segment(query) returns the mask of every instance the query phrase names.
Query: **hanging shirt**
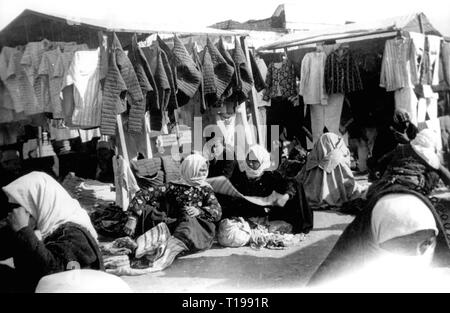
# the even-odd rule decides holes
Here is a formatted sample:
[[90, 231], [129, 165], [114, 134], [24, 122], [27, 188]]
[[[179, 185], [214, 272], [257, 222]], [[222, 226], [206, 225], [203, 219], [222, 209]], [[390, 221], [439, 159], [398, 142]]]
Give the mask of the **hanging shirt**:
[[15, 112], [24, 112], [28, 115], [39, 113], [39, 108], [38, 101], [35, 95], [34, 89], [23, 68], [20, 63], [20, 62], [24, 53], [15, 48], [5, 47], [1, 50], [0, 59], [0, 77], [5, 85], [13, 101]]
[[397, 39], [386, 40], [382, 64], [380, 80], [380, 86], [386, 88], [386, 91], [394, 91], [401, 88], [408, 87], [412, 87], [419, 83], [417, 68], [416, 50], [412, 38], [397, 38]]
[[47, 77], [40, 76], [38, 72], [42, 57], [45, 52], [49, 50], [51, 43], [45, 39], [39, 42], [31, 42], [27, 44], [21, 60], [20, 62], [23, 67], [30, 82], [34, 89], [37, 100], [38, 100], [39, 108], [37, 113], [41, 113], [49, 110], [46, 106], [49, 102], [48, 88], [48, 82]]
[[312, 52], [306, 54], [303, 59], [301, 64], [300, 87], [300, 93], [303, 97], [304, 103], [309, 104], [318, 104], [327, 105], [327, 95], [325, 91], [324, 78], [325, 66], [327, 58], [325, 52]]
[[263, 98], [266, 101], [279, 96], [288, 98], [292, 96], [296, 96], [297, 94], [296, 77], [294, 64], [290, 60], [286, 59], [279, 63], [271, 63], [268, 68], [268, 74], [267, 72], [266, 82], [267, 88]]
[[99, 58], [100, 54], [100, 49], [89, 51], [79, 51], [75, 52], [72, 62], [65, 77], [64, 86], [68, 86], [73, 85], [74, 108], [71, 122], [75, 125], [82, 127], [95, 127], [100, 125], [100, 121], [102, 102], [102, 94], [100, 84]]
[[363, 89], [362, 82], [359, 69], [350, 51], [339, 49], [332, 52], [327, 56], [325, 67], [325, 89], [328, 94], [343, 93], [349, 93], [361, 90]]

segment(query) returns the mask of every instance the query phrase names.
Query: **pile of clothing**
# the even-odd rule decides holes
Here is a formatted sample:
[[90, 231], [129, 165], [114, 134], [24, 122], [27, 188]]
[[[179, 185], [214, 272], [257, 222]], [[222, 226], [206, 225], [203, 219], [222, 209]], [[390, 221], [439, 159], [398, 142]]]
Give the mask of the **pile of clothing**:
[[95, 206], [100, 204], [107, 205], [114, 203], [116, 196], [114, 190], [114, 184], [104, 183], [95, 180], [85, 179], [75, 176], [75, 174], [71, 172], [63, 179], [62, 185], [69, 193], [73, 198], [78, 200], [81, 206], [86, 209], [90, 209]]

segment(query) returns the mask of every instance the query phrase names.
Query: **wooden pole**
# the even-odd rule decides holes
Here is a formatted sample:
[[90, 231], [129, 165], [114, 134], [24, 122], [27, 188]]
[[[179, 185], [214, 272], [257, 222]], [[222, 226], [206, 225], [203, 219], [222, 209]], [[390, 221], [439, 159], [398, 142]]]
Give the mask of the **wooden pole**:
[[[257, 98], [257, 93], [255, 88], [254, 85], [252, 87], [250, 100], [251, 106], [252, 118], [256, 127], [257, 132], [255, 140], [260, 144], [265, 145], [265, 139], [260, 137], [262, 137], [261, 125], [258, 105]], [[254, 80], [254, 76], [251, 68], [250, 55], [247, 42], [247, 38], [245, 37], [243, 41], [244, 43], [244, 49], [247, 60], [248, 67], [253, 80]]]
[[145, 130], [146, 146], [147, 158], [151, 159], [153, 156], [150, 138], [151, 127], [150, 126], [150, 114], [148, 110], [145, 114]]
[[43, 153], [42, 146], [42, 128], [40, 125], [38, 128], [38, 150], [39, 154], [38, 156], [39, 158], [42, 157]]

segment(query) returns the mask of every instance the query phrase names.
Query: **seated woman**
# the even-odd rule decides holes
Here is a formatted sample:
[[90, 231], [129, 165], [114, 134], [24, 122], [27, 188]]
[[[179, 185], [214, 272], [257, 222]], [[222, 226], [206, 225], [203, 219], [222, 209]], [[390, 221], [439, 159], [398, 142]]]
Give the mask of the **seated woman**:
[[[437, 184], [440, 175], [435, 171], [441, 167], [436, 150], [436, 141], [432, 131], [424, 130], [417, 135], [410, 145], [399, 147], [386, 172], [379, 183], [372, 185], [368, 193], [368, 202], [365, 207], [345, 230], [328, 256], [310, 280], [310, 285], [318, 285], [330, 280], [339, 278], [358, 268], [363, 268], [371, 263], [376, 257], [387, 255], [380, 252], [389, 251], [411, 256], [426, 257], [432, 254], [432, 264], [438, 266], [448, 266], [450, 262], [450, 243], [446, 228], [442, 227], [448, 217], [448, 203], [441, 208], [427, 197]], [[442, 170], [441, 176], [448, 185], [450, 181], [450, 175]], [[384, 263], [376, 263], [371, 266], [380, 266]]]
[[383, 171], [382, 177], [370, 186], [367, 195], [368, 199], [382, 190], [394, 185], [401, 185], [419, 192], [428, 196], [437, 185], [440, 178], [445, 184], [450, 185], [450, 173], [441, 163], [439, 155], [437, 153], [437, 137], [433, 130], [427, 129], [423, 129], [410, 143], [398, 145], [396, 149], [382, 158], [379, 163]]
[[[154, 262], [153, 267], [162, 270], [171, 265], [176, 256], [182, 252], [195, 252], [208, 249], [212, 246], [215, 235], [216, 227], [215, 223], [219, 221], [222, 213], [221, 208], [212, 188], [206, 181], [208, 170], [206, 159], [197, 154], [187, 156], [181, 165], [181, 179], [158, 188], [151, 188], [139, 191], [131, 202], [128, 211], [128, 221], [124, 228], [124, 232], [132, 237], [144, 233], [160, 222], [166, 222], [172, 235], [161, 257]], [[168, 203], [168, 209], [164, 208], [164, 203]]]
[[0, 268], [1, 281], [0, 286], [1, 291], [22, 292], [33, 292], [39, 280], [44, 276], [76, 268], [87, 269], [104, 270], [103, 263], [97, 241], [97, 234], [87, 214], [80, 206], [78, 202], [69, 195], [61, 185], [47, 174], [40, 172], [32, 172], [19, 178], [3, 188], [11, 204], [11, 211], [6, 219], [7, 224], [0, 228], [0, 260], [13, 258], [14, 264], [14, 269], [4, 265]]
[[282, 220], [291, 224], [293, 228], [293, 233], [307, 233], [313, 228], [313, 215], [306, 201], [302, 184], [297, 184], [294, 179], [284, 178], [278, 171], [268, 171], [271, 161], [269, 152], [263, 147], [259, 145], [255, 145], [249, 148], [245, 161], [241, 161], [239, 166], [236, 166], [230, 181], [237, 190], [245, 196], [267, 197], [276, 192], [281, 195], [277, 200], [275, 205], [266, 208], [250, 202], [245, 199], [220, 195], [220, 201], [223, 207], [224, 216], [229, 217], [267, 217], [271, 220]]
[[229, 179], [233, 174], [236, 163], [234, 155], [234, 151], [227, 145], [224, 146], [222, 137], [216, 137], [211, 140], [205, 145], [207, 150], [204, 155], [208, 155], [209, 167], [209, 171], [208, 178], [213, 177], [223, 176]]
[[356, 181], [350, 168], [350, 152], [342, 138], [333, 133], [324, 133], [315, 144], [313, 150], [308, 156], [306, 164], [298, 175], [296, 179], [305, 186], [305, 192], [307, 201], [312, 208], [339, 207], [348, 201], [362, 196], [363, 191]]
[[368, 165], [370, 174], [369, 178], [372, 180], [379, 178], [382, 174], [382, 170], [379, 163], [381, 158], [395, 149], [400, 144], [407, 144], [416, 137], [418, 130], [416, 126], [411, 123], [409, 115], [405, 110], [396, 110], [392, 121], [390, 125], [383, 126], [378, 128], [372, 153], [372, 155], [368, 160]]

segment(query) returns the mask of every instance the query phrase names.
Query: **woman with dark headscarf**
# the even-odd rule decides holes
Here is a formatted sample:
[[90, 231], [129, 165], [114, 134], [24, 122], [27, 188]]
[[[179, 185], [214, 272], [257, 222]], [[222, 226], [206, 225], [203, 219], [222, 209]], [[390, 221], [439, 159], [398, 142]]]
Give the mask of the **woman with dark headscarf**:
[[398, 144], [406, 144], [415, 138], [418, 132], [417, 127], [411, 123], [409, 115], [405, 110], [396, 110], [393, 117], [391, 125], [385, 126], [380, 126], [377, 130], [377, 134], [371, 156], [368, 160], [368, 165], [370, 172], [370, 178], [372, 179], [379, 178], [382, 174], [382, 169], [380, 169], [379, 160], [396, 148]]
[[239, 161], [239, 166], [236, 166], [235, 170], [230, 180], [234, 187], [244, 196], [257, 197], [268, 197], [276, 192], [277, 196], [275, 204], [269, 207], [265, 207], [254, 204], [244, 199], [224, 196], [220, 197], [225, 217], [262, 217], [266, 216], [271, 220], [282, 220], [291, 224], [293, 227], [293, 233], [307, 233], [313, 228], [313, 215], [307, 203], [302, 185], [297, 183], [294, 179], [284, 178], [279, 172], [267, 170], [271, 167], [271, 160], [269, 152], [263, 147], [259, 145], [254, 145], [250, 147], [245, 160]]
[[33, 172], [19, 178], [3, 188], [13, 208], [9, 214], [7, 220], [8, 225], [0, 229], [0, 259], [14, 258], [14, 269], [4, 267], [0, 268], [1, 274], [1, 289], [12, 291], [33, 292], [40, 278], [47, 275], [75, 268], [103, 270], [103, 261], [97, 244], [97, 234], [86, 212], [80, 206], [77, 200], [73, 199], [58, 182], [45, 173], [39, 172]]

